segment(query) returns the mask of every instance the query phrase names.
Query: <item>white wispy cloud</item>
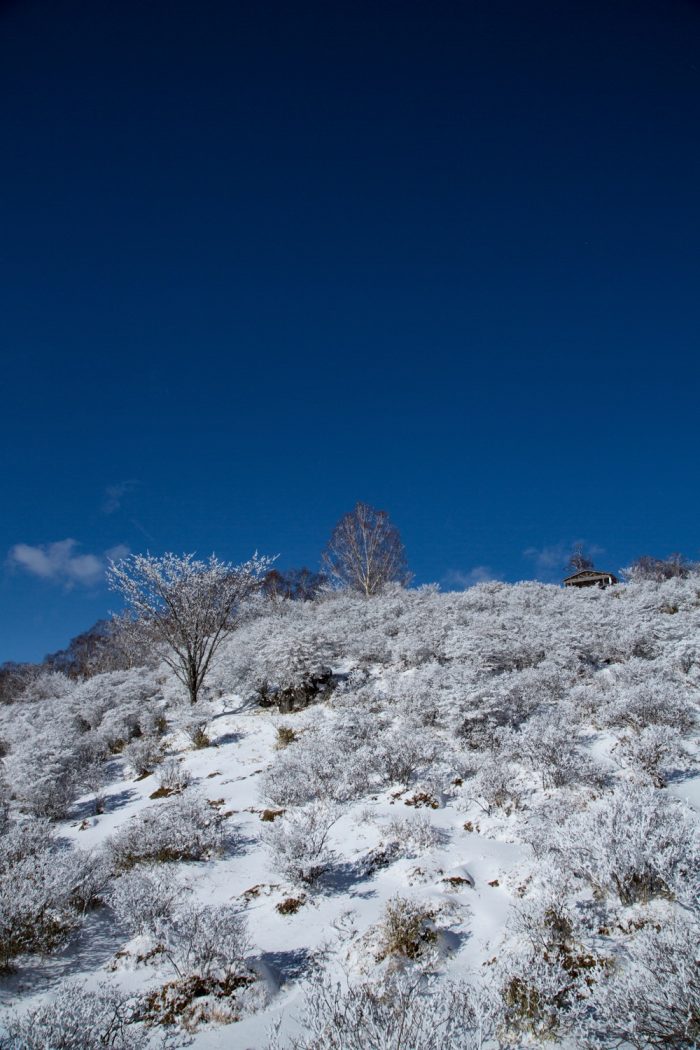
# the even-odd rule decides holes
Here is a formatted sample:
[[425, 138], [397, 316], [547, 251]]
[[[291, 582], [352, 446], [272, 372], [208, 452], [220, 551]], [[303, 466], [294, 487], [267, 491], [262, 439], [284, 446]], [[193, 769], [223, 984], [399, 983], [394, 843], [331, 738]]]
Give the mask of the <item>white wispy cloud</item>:
[[119, 545], [102, 554], [82, 553], [79, 549], [80, 545], [76, 540], [69, 538], [64, 540], [34, 546], [20, 542], [11, 548], [8, 554], [8, 563], [10, 567], [45, 581], [62, 585], [70, 589], [76, 586], [93, 586], [99, 583], [104, 576], [107, 558], [117, 560], [130, 552], [125, 545]]
[[575, 547], [580, 544], [591, 558], [595, 558], [605, 552], [603, 548], [595, 544], [589, 544], [579, 540], [563, 541], [550, 545], [546, 545], [540, 548], [530, 547], [523, 551], [524, 557], [533, 562], [537, 576], [549, 578], [560, 574], [566, 570], [567, 563]]
[[138, 481], [132, 479], [122, 481], [106, 486], [103, 496], [101, 507], [102, 514], [110, 515], [119, 510], [126, 496], [135, 490], [138, 485]]
[[445, 587], [456, 590], [466, 589], [479, 583], [494, 581], [501, 579], [501, 576], [493, 571], [489, 566], [483, 565], [478, 565], [469, 570], [465, 571], [456, 569], [449, 570], [444, 576], [442, 582]]

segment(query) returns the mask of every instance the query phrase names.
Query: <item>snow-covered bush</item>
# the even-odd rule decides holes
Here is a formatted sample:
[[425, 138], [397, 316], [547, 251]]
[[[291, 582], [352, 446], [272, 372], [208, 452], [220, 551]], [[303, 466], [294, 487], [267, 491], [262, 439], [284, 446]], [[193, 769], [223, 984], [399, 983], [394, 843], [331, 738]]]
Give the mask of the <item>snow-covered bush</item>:
[[69, 744], [62, 744], [59, 737], [36, 746], [31, 755], [15, 750], [7, 762], [14, 793], [24, 811], [34, 817], [59, 820], [66, 816], [72, 801], [79, 792], [81, 784], [79, 757]]
[[434, 826], [426, 813], [416, 813], [407, 817], [394, 817], [389, 821], [386, 831], [389, 844], [395, 843], [397, 847], [396, 855], [428, 852], [441, 844], [443, 836]]
[[80, 854], [60, 846], [47, 822], [29, 821], [9, 827], [0, 839], [0, 969], [6, 968], [20, 954], [50, 952], [60, 945], [79, 923], [80, 894], [75, 891], [80, 885]]
[[339, 816], [337, 808], [323, 803], [310, 803], [275, 820], [266, 830], [265, 840], [274, 868], [291, 881], [308, 885], [316, 882], [332, 863], [335, 855], [328, 845], [329, 832]]
[[54, 701], [71, 695], [76, 688], [76, 683], [61, 672], [45, 671], [33, 678], [28, 684], [19, 698], [22, 704], [28, 705], [48, 701]]
[[144, 777], [152, 773], [163, 760], [163, 752], [162, 745], [158, 737], [145, 734], [134, 739], [123, 749], [122, 756], [126, 764], [137, 778]]
[[72, 884], [70, 894], [70, 903], [80, 914], [101, 906], [104, 902], [113, 872], [110, 857], [106, 851], [88, 852], [81, 850], [71, 850], [70, 855], [70, 862], [72, 870]]
[[368, 718], [345, 718], [330, 726], [312, 727], [295, 746], [281, 751], [262, 779], [261, 789], [264, 797], [277, 806], [299, 805], [316, 800], [343, 802], [363, 796], [369, 791], [372, 774], [376, 767], [376, 752], [370, 743], [371, 738], [376, 744], [376, 725], [373, 738]]
[[121, 923], [134, 935], [154, 932], [162, 922], [171, 919], [184, 893], [183, 887], [173, 878], [172, 874], [164, 872], [160, 867], [143, 865], [126, 872], [114, 881], [109, 897], [109, 903]]
[[177, 910], [168, 918], [159, 923], [158, 935], [163, 954], [179, 978], [197, 975], [204, 978], [213, 977], [222, 980], [245, 971], [245, 956], [251, 950], [245, 919], [238, 909], [229, 904], [215, 905], [195, 903]]
[[474, 800], [489, 814], [494, 810], [504, 810], [507, 814], [520, 807], [525, 787], [522, 772], [516, 764], [506, 759], [504, 755], [497, 753], [490, 753], [484, 758], [475, 775], [466, 785], [465, 792], [467, 797]]
[[666, 725], [649, 725], [637, 732], [631, 732], [622, 736], [618, 744], [618, 750], [625, 764], [640, 774], [643, 779], [659, 788], [666, 787], [666, 777], [665, 772], [674, 767], [682, 767], [686, 765], [687, 755], [680, 732]]
[[537, 852], [555, 858], [568, 871], [585, 880], [600, 894], [614, 893], [623, 905], [648, 900], [654, 896], [673, 894], [681, 900], [697, 901], [700, 890], [700, 839], [695, 816], [679, 801], [670, 799], [656, 789], [632, 784], [621, 784], [612, 792], [607, 793], [582, 812], [574, 814], [558, 827], [546, 819], [530, 828], [531, 841]]
[[93, 991], [81, 983], [64, 984], [50, 1002], [23, 1013], [11, 1016], [6, 1026], [7, 1034], [0, 1037], [0, 1050], [104, 1050], [105, 1046], [117, 1050], [141, 1050], [149, 1045], [148, 1033], [138, 1024], [139, 1012], [138, 999], [104, 982]]
[[694, 1050], [700, 1043], [700, 929], [696, 918], [681, 913], [666, 920], [653, 919], [632, 937], [626, 946], [624, 956], [594, 991], [595, 1017], [586, 1027], [589, 1044], [612, 1048], [624, 1045], [640, 1050], [672, 1048]]
[[596, 770], [591, 761], [581, 750], [569, 727], [555, 722], [551, 712], [534, 716], [516, 731], [506, 730], [498, 734], [498, 749], [501, 754], [513, 758], [540, 776], [543, 788], [563, 787], [573, 783], [592, 782], [601, 776]]
[[164, 760], [162, 764], [158, 769], [156, 775], [160, 788], [163, 793], [180, 793], [186, 789], [192, 782], [192, 775], [185, 765], [177, 759], [171, 757]]
[[193, 793], [188, 793], [145, 809], [117, 831], [108, 844], [113, 863], [118, 870], [127, 871], [139, 863], [191, 860], [201, 860], [220, 850], [224, 843], [223, 819], [209, 804], [205, 798]]
[[394, 974], [380, 983], [340, 984], [325, 976], [315, 979], [306, 995], [301, 1024], [304, 1034], [284, 1044], [274, 1035], [266, 1050], [481, 1050], [489, 1045], [494, 1027], [488, 1004], [479, 992], [465, 986], [445, 981], [433, 982], [418, 977]]
[[399, 896], [387, 902], [379, 927], [378, 960], [396, 956], [414, 960], [436, 941], [436, 931], [433, 921], [434, 913], [423, 903]]
[[563, 885], [552, 870], [547, 888], [514, 912], [509, 924], [505, 942], [498, 954], [495, 977], [502, 1001], [503, 1038], [507, 1046], [521, 1047], [530, 1037], [546, 1041], [557, 1039], [573, 1030], [587, 1011], [591, 988], [603, 973], [602, 962], [585, 943], [586, 932], [574, 910], [567, 902]]
[[446, 746], [429, 728], [424, 728], [417, 732], [415, 728], [405, 724], [398, 724], [381, 734], [376, 742], [375, 759], [376, 767], [380, 772], [385, 783], [400, 785], [406, 789], [421, 769], [430, 768]]
[[208, 747], [211, 743], [207, 730], [208, 719], [205, 716], [188, 719], [182, 727], [187, 736], [192, 746], [195, 750]]
[[66, 816], [74, 799], [88, 790], [94, 793], [104, 777], [102, 766], [115, 754], [121, 753], [132, 739], [143, 735], [142, 725], [157, 724], [159, 716], [156, 706], [159, 688], [153, 669], [141, 669], [100, 674], [83, 682], [74, 682], [57, 673], [39, 675], [17, 701], [0, 711], [0, 721], [11, 750], [4, 761], [6, 775], [12, 786], [13, 794], [22, 810], [35, 816], [58, 820]]
[[695, 707], [690, 699], [668, 673], [656, 675], [650, 672], [648, 665], [640, 666], [643, 661], [636, 661], [618, 675], [613, 685], [602, 693], [598, 709], [595, 713], [595, 720], [603, 726], [629, 728], [639, 731], [653, 725], [666, 726], [686, 733], [694, 724], [697, 716]]

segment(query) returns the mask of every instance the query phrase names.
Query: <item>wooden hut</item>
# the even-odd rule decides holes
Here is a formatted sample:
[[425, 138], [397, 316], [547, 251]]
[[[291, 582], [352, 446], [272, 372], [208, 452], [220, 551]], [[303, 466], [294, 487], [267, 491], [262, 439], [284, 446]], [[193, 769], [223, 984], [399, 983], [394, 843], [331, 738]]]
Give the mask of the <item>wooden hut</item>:
[[615, 575], [611, 573], [593, 569], [582, 569], [565, 578], [562, 583], [566, 587], [573, 587], [582, 588], [596, 586], [601, 588], [605, 588], [611, 585], [617, 584], [619, 581]]

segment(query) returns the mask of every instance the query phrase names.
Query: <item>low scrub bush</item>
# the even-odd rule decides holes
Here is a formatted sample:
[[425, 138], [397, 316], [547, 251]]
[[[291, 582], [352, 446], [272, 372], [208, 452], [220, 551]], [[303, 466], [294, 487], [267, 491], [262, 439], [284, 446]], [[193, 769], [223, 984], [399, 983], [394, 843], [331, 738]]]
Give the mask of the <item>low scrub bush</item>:
[[377, 957], [380, 961], [388, 957], [397, 956], [412, 960], [424, 953], [427, 948], [435, 943], [437, 936], [433, 921], [434, 913], [421, 903], [398, 896], [387, 902], [379, 928], [379, 944]]
[[7, 968], [17, 956], [29, 953], [48, 953], [61, 945], [80, 922], [80, 914], [86, 901], [94, 897], [81, 880], [86, 878], [85, 855], [61, 846], [54, 836], [47, 822], [27, 821], [10, 827], [0, 839], [0, 969]]
[[181, 793], [192, 783], [192, 776], [188, 769], [177, 759], [171, 758], [165, 760], [158, 770], [156, 777], [160, 786], [159, 794], [164, 798], [168, 795]]
[[174, 798], [144, 810], [125, 825], [109, 840], [108, 846], [114, 865], [118, 870], [126, 871], [142, 863], [202, 860], [220, 850], [224, 843], [223, 818], [199, 795], [186, 793], [180, 797]]
[[207, 732], [207, 720], [203, 718], [189, 720], [183, 728], [194, 750], [205, 749], [211, 745], [211, 740]]
[[343, 986], [326, 977], [315, 980], [306, 996], [301, 1022], [303, 1034], [283, 1044], [274, 1036], [265, 1050], [321, 1050], [478, 1050], [491, 1045], [493, 1023], [486, 997], [478, 991], [450, 982], [436, 982], [395, 974], [378, 983], [363, 983]]
[[631, 784], [621, 784], [612, 792], [607, 793], [582, 812], [573, 814], [558, 827], [546, 818], [529, 828], [532, 844], [538, 853], [550, 856], [571, 873], [587, 881], [599, 895], [614, 894], [623, 906], [646, 901], [653, 897], [674, 895], [683, 901], [696, 901], [700, 892], [700, 837], [694, 815], [679, 801], [671, 799], [653, 788]]
[[6, 1036], [0, 1036], [0, 1050], [103, 1050], [107, 1047], [117, 1050], [145, 1050], [150, 1041], [147, 1032], [137, 1023], [141, 1013], [139, 1000], [104, 982], [96, 990], [90, 990], [80, 983], [63, 985], [50, 1002], [20, 1015], [14, 1014], [6, 1024]]
[[157, 736], [145, 734], [133, 740], [124, 748], [122, 755], [126, 764], [137, 777], [144, 777], [152, 773], [163, 760], [163, 754], [162, 745]]
[[167, 874], [158, 866], [148, 866], [144, 865], [124, 873], [115, 880], [109, 896], [109, 903], [119, 920], [129, 931], [132, 936], [137, 934], [152, 933], [164, 922], [171, 919], [185, 891], [173, 878], [171, 874]]
[[390, 820], [386, 830], [389, 843], [395, 843], [397, 847], [395, 851], [396, 855], [409, 855], [427, 852], [442, 844], [443, 836], [434, 826], [426, 813], [417, 813], [408, 817], [395, 817]]
[[684, 767], [687, 762], [687, 755], [681, 735], [677, 730], [665, 725], [650, 725], [637, 732], [631, 732], [621, 737], [617, 749], [625, 764], [640, 775], [642, 779], [652, 783], [658, 789], [666, 786], [666, 773], [674, 767]]
[[553, 871], [546, 890], [525, 903], [514, 913], [509, 923], [506, 941], [498, 955], [494, 977], [501, 994], [503, 1037], [507, 1046], [520, 1047], [532, 1039], [547, 1041], [558, 1040], [572, 1031], [586, 1014], [592, 989], [598, 979], [604, 975], [603, 962], [586, 946], [586, 933], [573, 909], [567, 904], [565, 889]]
[[333, 862], [335, 854], [328, 846], [328, 839], [331, 828], [338, 818], [337, 808], [321, 803], [311, 803], [295, 811], [288, 811], [266, 829], [265, 840], [274, 868], [293, 882], [309, 885], [317, 881]]
[[650, 921], [630, 939], [617, 966], [597, 988], [594, 998], [595, 1014], [589, 1030], [589, 1044], [612, 1049], [624, 1045], [640, 1050], [665, 1050], [672, 1047], [676, 1050], [693, 1050], [700, 1045], [700, 984], [698, 957], [700, 931], [696, 918], [678, 915], [666, 920]]
[[171, 916], [159, 923], [158, 935], [163, 955], [168, 961], [179, 979], [196, 975], [203, 978], [214, 977], [222, 979], [246, 972], [245, 957], [250, 948], [245, 919], [238, 909], [231, 905], [207, 905], [196, 903], [174, 911]]

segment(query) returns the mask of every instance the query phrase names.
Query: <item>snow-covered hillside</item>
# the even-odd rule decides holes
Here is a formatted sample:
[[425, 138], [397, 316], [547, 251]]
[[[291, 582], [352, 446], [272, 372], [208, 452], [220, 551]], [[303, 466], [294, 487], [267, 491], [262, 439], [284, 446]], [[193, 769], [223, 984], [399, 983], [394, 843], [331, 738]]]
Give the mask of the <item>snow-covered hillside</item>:
[[[697, 716], [700, 685], [700, 577], [574, 593], [539, 584], [483, 584], [461, 594], [402, 589], [368, 600], [343, 592], [310, 602], [261, 603], [221, 650], [202, 704], [191, 710], [166, 665], [100, 675], [78, 684], [56, 673], [38, 678], [17, 702], [0, 709], [0, 738], [4, 743], [4, 829], [0, 851], [0, 1048], [141, 1046], [188, 1039], [194, 1048], [399, 1048], [562, 1046], [696, 1047], [700, 1039], [700, 986], [697, 961], [700, 858]], [[83, 1035], [58, 1041], [72, 1026]]]

